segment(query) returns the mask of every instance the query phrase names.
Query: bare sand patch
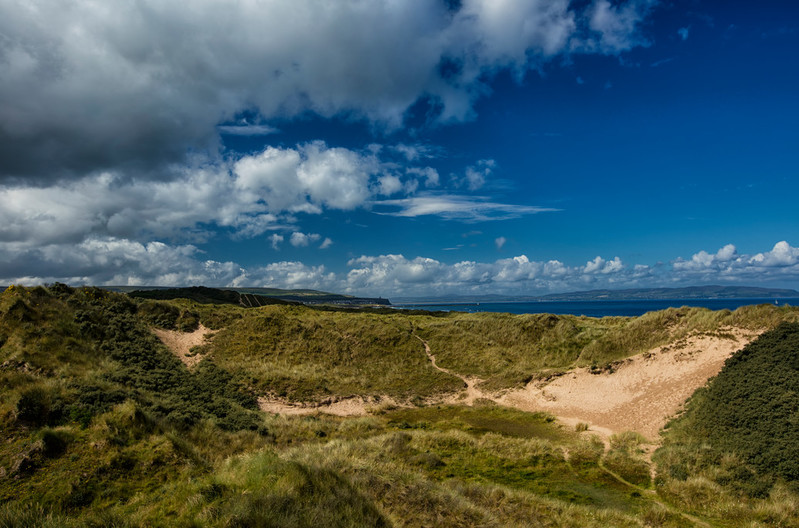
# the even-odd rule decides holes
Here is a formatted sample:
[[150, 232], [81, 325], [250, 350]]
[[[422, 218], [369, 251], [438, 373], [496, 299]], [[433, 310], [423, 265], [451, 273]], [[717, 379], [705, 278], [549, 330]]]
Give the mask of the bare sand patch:
[[189, 368], [195, 367], [205, 356], [191, 353], [191, 348], [205, 343], [207, 338], [213, 337], [214, 332], [200, 324], [195, 332], [186, 332], [174, 331], [157, 328], [152, 329], [153, 333], [165, 344], [170, 351], [174, 354]]
[[737, 329], [724, 329], [718, 334], [697, 334], [622, 361], [612, 370], [594, 374], [587, 368], [576, 369], [547, 382], [532, 382], [522, 389], [511, 391], [495, 399], [497, 403], [523, 410], [551, 412], [565, 422], [585, 422], [593, 425], [595, 429], [613, 432], [636, 431], [651, 440], [656, 440], [659, 431], [681, 407], [691, 394], [719, 372], [727, 358], [755, 338], [760, 333]]

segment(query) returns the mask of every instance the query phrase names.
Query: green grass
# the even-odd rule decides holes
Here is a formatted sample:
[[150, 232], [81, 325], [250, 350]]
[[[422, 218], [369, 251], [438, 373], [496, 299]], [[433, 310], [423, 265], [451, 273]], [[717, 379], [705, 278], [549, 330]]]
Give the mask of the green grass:
[[411, 317], [419, 335], [428, 341], [440, 365], [457, 372], [486, 380], [483, 388], [491, 390], [519, 386], [534, 377], [541, 377], [577, 366], [606, 365], [698, 332], [712, 333], [729, 326], [755, 330], [772, 328], [783, 321], [799, 321], [799, 308], [760, 305], [742, 307], [733, 312], [728, 310], [712, 311], [703, 308], [683, 307], [648, 313], [638, 318], [609, 317], [599, 319], [566, 315], [536, 314], [520, 315], [485, 313], [473, 314], [451, 314], [447, 317]]
[[387, 412], [383, 415], [393, 427], [412, 429], [434, 429], [446, 430], [457, 429], [476, 434], [492, 432], [511, 437], [524, 438], [537, 438], [555, 441], [563, 441], [574, 437], [573, 432], [556, 425], [553, 417], [545, 413], [529, 413], [488, 403], [472, 407], [445, 405], [398, 409]]
[[[267, 415], [256, 410], [255, 398], [266, 393], [304, 402], [332, 397], [389, 395], [398, 400], [423, 403], [423, 398], [462, 390], [462, 380], [433, 369], [417, 336], [428, 341], [441, 366], [486, 380], [483, 388], [502, 389], [578, 365], [602, 365], [698, 331], [723, 336], [725, 325], [759, 329], [797, 320], [797, 310], [764, 306], [718, 312], [684, 307], [635, 318], [589, 318], [551, 315], [453, 314], [274, 306], [251, 309], [186, 301], [135, 300], [95, 288], [9, 288], [0, 298], [0, 526], [213, 526], [690, 526], [685, 511], [723, 526], [798, 525], [799, 498], [790, 479], [767, 479], [745, 451], [736, 454], [716, 449], [705, 440], [676, 441], [687, 421], [673, 423], [670, 444], [658, 453], [659, 477], [650, 483], [650, 466], [640, 450], [640, 437], [630, 433], [613, 437], [607, 452], [601, 441], [560, 425], [545, 413], [527, 413], [484, 402], [473, 406], [439, 405], [396, 408], [377, 406], [373, 415], [357, 417]], [[150, 327], [191, 330], [199, 323], [219, 331], [198, 367], [189, 371], [150, 333]], [[765, 494], [750, 493], [764, 482], [769, 486]]]
[[432, 369], [421, 344], [411, 333], [407, 318], [401, 315], [379, 315], [368, 313], [342, 313], [314, 310], [303, 307], [266, 307], [248, 311], [242, 319], [235, 321], [217, 335], [207, 349], [221, 367], [234, 372], [258, 391], [293, 400], [318, 400], [332, 395], [345, 396], [390, 396], [401, 399], [408, 399], [414, 396], [424, 397], [457, 390], [464, 385], [459, 379]]

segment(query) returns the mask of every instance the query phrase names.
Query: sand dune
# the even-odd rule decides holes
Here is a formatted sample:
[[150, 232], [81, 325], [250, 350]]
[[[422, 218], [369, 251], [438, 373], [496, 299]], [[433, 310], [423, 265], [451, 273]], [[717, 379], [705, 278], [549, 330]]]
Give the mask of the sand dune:
[[573, 422], [585, 422], [613, 432], [631, 430], [639, 432], [651, 440], [655, 440], [659, 431], [671, 416], [677, 412], [692, 393], [720, 371], [726, 359], [756, 337], [758, 333], [735, 329], [724, 329], [722, 335], [694, 335], [680, 341], [632, 357], [619, 363], [612, 372], [593, 373], [587, 368], [576, 369], [547, 382], [534, 382], [522, 389], [509, 392], [495, 399], [498, 403], [523, 410], [548, 412]]
[[[471, 405], [478, 399], [490, 400], [502, 405], [525, 411], [544, 411], [553, 414], [566, 424], [588, 423], [591, 431], [607, 437], [611, 434], [628, 430], [637, 431], [656, 443], [659, 431], [680, 408], [691, 394], [719, 372], [726, 359], [760, 334], [737, 328], [726, 328], [711, 334], [695, 334], [616, 363], [613, 368], [600, 371], [587, 368], [577, 368], [546, 381], [533, 381], [524, 388], [498, 393], [488, 393], [479, 389], [481, 379], [464, 376], [437, 365], [435, 356], [428, 343], [418, 337], [433, 368], [459, 378], [464, 382], [465, 390], [426, 402]], [[334, 398], [321, 402], [295, 403], [264, 396], [259, 399], [259, 407], [266, 412], [288, 415], [322, 413], [343, 416], [365, 415], [380, 404], [403, 405], [387, 396]], [[191, 369], [203, 359], [201, 355], [191, 355], [190, 349], [205, 342], [211, 331], [201, 325], [195, 332], [187, 333], [155, 329], [154, 333]]]

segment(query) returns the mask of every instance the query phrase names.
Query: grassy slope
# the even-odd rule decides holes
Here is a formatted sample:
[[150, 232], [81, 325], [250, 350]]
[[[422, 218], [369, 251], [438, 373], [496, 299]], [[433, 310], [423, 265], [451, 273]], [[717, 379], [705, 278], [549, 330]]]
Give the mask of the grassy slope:
[[637, 354], [695, 332], [714, 332], [723, 327], [732, 326], [754, 329], [770, 328], [785, 320], [799, 321], [799, 309], [762, 305], [741, 308], [733, 312], [684, 307], [649, 313], [637, 318], [609, 317], [600, 319], [562, 315], [540, 314], [520, 315], [484, 313], [476, 314], [451, 314], [448, 318], [412, 317], [419, 334], [429, 342], [441, 366], [486, 380], [485, 388], [494, 389], [518, 386], [537, 374], [579, 366], [602, 365]]
[[[601, 444], [560, 427], [548, 417], [488, 405], [471, 408], [441, 406], [391, 410], [361, 418], [265, 416], [252, 410], [252, 387], [300, 399], [333, 395], [392, 393], [398, 397], [459, 387], [460, 381], [430, 369], [415, 333], [429, 340], [444, 366], [479, 372], [497, 386], [519, 383], [521, 374], [634, 353], [641, 344], [624, 340], [622, 328], [636, 329], [647, 344], [663, 337], [649, 335], [664, 320], [553, 318], [549, 316], [481, 317], [354, 313], [274, 306], [250, 311], [234, 307], [200, 305], [187, 301], [138, 303], [94, 289], [12, 289], [0, 295], [0, 505], [0, 527], [11, 526], [636, 526], [686, 526], [689, 522], [646, 488], [653, 486], [635, 436], [616, 437], [608, 453]], [[147, 324], [189, 328], [199, 322], [222, 330], [213, 342], [214, 362], [205, 360], [195, 372], [186, 371], [147, 331]], [[744, 324], [764, 326], [796, 314], [764, 307], [746, 313], [713, 315], [677, 311], [661, 317], [691, 322], [680, 332], [736, 317]], [[491, 362], [494, 349], [458, 348], [480, 337], [508, 346], [512, 360]], [[776, 499], [768, 498], [749, 506], [750, 512]]]
[[665, 444], [655, 455], [660, 468], [658, 480], [665, 496], [687, 510], [702, 511], [721, 519], [793, 526], [799, 525], [799, 452], [796, 447], [799, 430], [799, 323], [785, 323], [763, 335], [728, 360], [719, 375], [692, 396], [681, 416], [670, 423], [665, 435]]

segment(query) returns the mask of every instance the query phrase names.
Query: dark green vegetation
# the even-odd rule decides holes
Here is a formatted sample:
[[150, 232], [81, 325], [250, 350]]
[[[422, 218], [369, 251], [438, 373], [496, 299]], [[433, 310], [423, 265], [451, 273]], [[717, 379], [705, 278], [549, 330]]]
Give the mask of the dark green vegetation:
[[[796, 309], [761, 305], [722, 313], [686, 307], [632, 318], [594, 319], [553, 315], [434, 314], [271, 305], [259, 308], [181, 300], [136, 299], [94, 288], [75, 289], [56, 284], [46, 288], [9, 288], [0, 297], [0, 527], [27, 526], [691, 526], [695, 516], [720, 525], [798, 525], [799, 515], [794, 461], [781, 453], [796, 435], [795, 373], [797, 324], [777, 326], [799, 318]], [[595, 437], [558, 424], [550, 415], [523, 412], [480, 401], [473, 407], [425, 404], [426, 398], [462, 389], [462, 380], [431, 368], [420, 339], [428, 341], [440, 365], [459, 373], [482, 376], [488, 388], [510, 387], [578, 365], [604, 365], [693, 332], [713, 333], [728, 325], [750, 328], [778, 328], [734, 358], [708, 390], [697, 393], [684, 416], [671, 426], [666, 447], [657, 453], [658, 477], [652, 480], [639, 434], [622, 432], [605, 445]], [[290, 400], [313, 401], [354, 395], [393, 398], [409, 406], [377, 405], [368, 416], [342, 418], [322, 415], [278, 416], [259, 412], [255, 399], [267, 393]], [[150, 327], [190, 331], [201, 325], [219, 330], [212, 342], [196, 350], [206, 358], [190, 371], [152, 335]], [[768, 412], [756, 417], [758, 389], [745, 391], [753, 372], [762, 373]], [[761, 426], [769, 436], [761, 447], [748, 446]], [[764, 377], [778, 374], [782, 384]]]
[[311, 290], [285, 290], [270, 288], [246, 288], [218, 289], [199, 286], [180, 288], [152, 288], [128, 291], [130, 288], [115, 288], [120, 291], [124, 291], [132, 297], [162, 300], [186, 299], [205, 304], [232, 304], [250, 308], [276, 304], [310, 304], [317, 305], [324, 304], [350, 306], [381, 305], [390, 305], [388, 299], [378, 298], [366, 298], [347, 296]]
[[783, 323], [748, 345], [728, 360], [720, 373], [704, 388], [697, 391], [688, 402], [684, 413], [671, 423], [665, 435], [665, 443], [655, 459], [661, 464], [660, 479], [665, 489], [679, 502], [692, 509], [719, 509], [729, 504], [740, 504], [782, 493], [799, 492], [799, 370], [799, 323]]
[[237, 292], [232, 290], [224, 290], [197, 286], [196, 287], [143, 290], [136, 290], [129, 293], [130, 297], [145, 299], [162, 300], [185, 299], [202, 304], [227, 304], [248, 307], [258, 307], [273, 304], [295, 304], [289, 301], [265, 296]]

